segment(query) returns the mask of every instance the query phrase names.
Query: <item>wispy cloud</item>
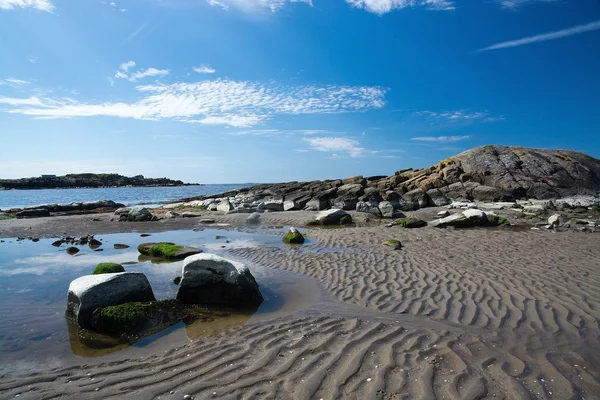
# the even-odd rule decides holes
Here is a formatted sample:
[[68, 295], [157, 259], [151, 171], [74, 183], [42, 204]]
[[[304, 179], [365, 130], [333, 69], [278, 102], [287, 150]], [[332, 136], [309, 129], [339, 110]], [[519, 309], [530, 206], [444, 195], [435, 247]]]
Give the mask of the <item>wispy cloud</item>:
[[455, 111], [442, 111], [438, 112], [432, 111], [420, 111], [412, 113], [414, 116], [435, 119], [439, 119], [454, 122], [464, 121], [483, 120], [489, 121], [502, 120], [505, 118], [501, 116], [497, 117], [492, 117], [487, 110], [483, 111], [475, 112], [469, 112], [461, 110]]
[[150, 68], [131, 73], [128, 73], [130, 69], [136, 66], [136, 63], [133, 61], [129, 61], [121, 64], [118, 71], [114, 74], [116, 78], [125, 79], [129, 80], [131, 82], [135, 82], [140, 79], [147, 77], [166, 76], [171, 72], [169, 70], [165, 69], [160, 70], [155, 68]]
[[502, 8], [512, 10], [514, 10], [518, 8], [528, 4], [539, 3], [549, 3], [559, 1], [557, 0], [498, 0], [498, 2]]
[[227, 134], [237, 136], [287, 136], [291, 135], [295, 136], [300, 135], [315, 135], [336, 134], [341, 132], [337, 132], [328, 130], [298, 130], [290, 129], [292, 130], [269, 129], [262, 129], [260, 130], [251, 130], [241, 131], [227, 132]]
[[207, 64], [201, 64], [200, 66], [191, 68], [196, 72], [202, 74], [212, 74], [216, 72], [216, 70], [209, 65]]
[[228, 10], [232, 7], [247, 12], [251, 12], [265, 10], [276, 12], [280, 10], [290, 3], [304, 3], [312, 6], [312, 0], [206, 0], [209, 5], [219, 7], [224, 10]]
[[482, 52], [507, 48], [516, 47], [529, 44], [558, 39], [570, 36], [598, 30], [600, 29], [600, 20], [585, 24], [579, 25], [565, 29], [532, 36], [510, 41], [501, 42], [478, 50], [475, 52]]
[[149, 24], [150, 23], [149, 21], [141, 25], [135, 30], [124, 40], [123, 45], [124, 45], [135, 38], [143, 32]]
[[247, 81], [219, 80], [203, 80], [195, 83], [183, 82], [137, 86], [135, 90], [143, 96], [135, 102], [112, 102], [96, 103], [82, 102], [71, 99], [34, 96], [27, 98], [14, 98], [0, 97], [0, 104], [6, 104], [14, 107], [6, 112], [26, 115], [38, 118], [62, 118], [104, 116], [150, 120], [171, 119], [190, 123], [230, 125], [236, 127], [246, 127], [255, 125], [276, 115], [325, 114], [351, 112], [359, 112], [384, 107], [386, 88], [376, 87], [327, 85], [323, 86], [283, 86], [272, 82], [264, 83]]
[[[353, 139], [337, 137], [319, 137], [317, 138], [307, 138], [303, 140], [309, 144], [312, 149], [317, 151], [334, 153], [343, 152], [347, 153], [351, 157], [358, 157], [364, 155], [366, 149], [360, 146], [359, 142]], [[339, 155], [335, 154], [333, 155], [337, 157]]]
[[112, 8], [116, 11], [122, 12], [126, 12], [127, 10], [127, 9], [119, 7], [118, 4], [113, 1], [100, 1], [100, 3], [108, 6]]
[[30, 84], [31, 82], [24, 80], [12, 78], [7, 78], [3, 80], [0, 80], [0, 86], [3, 85], [8, 85], [14, 87], [18, 87], [23, 85]]
[[473, 137], [469, 135], [466, 135], [462, 136], [434, 136], [414, 137], [410, 139], [413, 141], [417, 141], [434, 142], [443, 143], [456, 142], [472, 138]]
[[53, 12], [55, 6], [48, 0], [0, 0], [0, 9], [7, 10], [11, 10], [17, 8], [31, 8], [43, 11], [49, 12]]
[[359, 8], [380, 15], [393, 11], [409, 7], [424, 7], [431, 10], [448, 11], [455, 9], [454, 2], [449, 0], [346, 0], [347, 3], [353, 7]]

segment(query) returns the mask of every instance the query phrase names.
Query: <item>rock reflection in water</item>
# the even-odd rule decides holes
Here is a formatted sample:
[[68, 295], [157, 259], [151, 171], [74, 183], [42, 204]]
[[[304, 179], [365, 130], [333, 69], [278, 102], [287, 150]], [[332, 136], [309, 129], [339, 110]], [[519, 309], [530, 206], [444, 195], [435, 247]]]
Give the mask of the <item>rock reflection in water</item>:
[[85, 329], [79, 327], [76, 322], [69, 318], [65, 318], [71, 347], [71, 352], [78, 357], [87, 358], [92, 358], [105, 356], [123, 349], [136, 342], [123, 337], [116, 338]]
[[202, 315], [194, 316], [184, 320], [186, 336], [192, 341], [196, 341], [209, 336], [226, 332], [232, 329], [241, 327], [257, 312], [258, 306], [255, 309], [242, 312], [215, 311]]

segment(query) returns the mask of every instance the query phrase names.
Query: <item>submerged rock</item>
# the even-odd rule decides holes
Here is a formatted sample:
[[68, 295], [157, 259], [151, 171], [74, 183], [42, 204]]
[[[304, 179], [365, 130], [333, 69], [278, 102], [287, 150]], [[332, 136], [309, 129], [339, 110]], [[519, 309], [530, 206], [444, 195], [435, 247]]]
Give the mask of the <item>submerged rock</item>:
[[149, 282], [144, 273], [137, 273], [126, 272], [122, 273], [115, 273], [83, 276], [71, 282], [68, 292], [67, 307], [67, 316], [74, 319], [80, 327], [90, 327], [90, 316], [96, 309], [101, 308], [118, 305], [130, 302], [144, 302], [156, 300]]
[[123, 244], [114, 244], [114, 249], [126, 249], [130, 247], [129, 245]]
[[67, 254], [72, 255], [74, 255], [80, 252], [79, 248], [72, 246], [71, 246], [66, 249]]
[[224, 305], [242, 307], [250, 307], [259, 305], [263, 300], [256, 280], [245, 265], [211, 254], [205, 254], [193, 255], [185, 259], [182, 271], [182, 278], [177, 295], [177, 299], [186, 304]]
[[287, 244], [302, 244], [306, 241], [304, 237], [296, 228], [292, 227], [291, 227], [289, 231], [283, 238], [283, 242]]
[[140, 253], [146, 256], [166, 259], [167, 260], [175, 261], [182, 260], [189, 256], [201, 253], [203, 250], [188, 246], [177, 245], [173, 243], [165, 242], [159, 243], [142, 243], [137, 248]]

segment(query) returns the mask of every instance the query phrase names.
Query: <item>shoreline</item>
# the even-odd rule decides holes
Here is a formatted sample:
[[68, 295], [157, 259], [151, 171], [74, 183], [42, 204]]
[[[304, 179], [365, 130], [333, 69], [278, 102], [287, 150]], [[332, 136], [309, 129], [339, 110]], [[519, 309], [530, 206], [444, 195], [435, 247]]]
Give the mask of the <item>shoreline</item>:
[[[306, 235], [312, 243], [293, 250], [264, 247], [225, 249], [229, 256], [269, 268], [298, 273], [317, 279], [331, 297], [355, 313], [317, 304], [314, 310], [265, 321], [258, 321], [178, 347], [155, 349], [145, 356], [94, 363], [84, 359], [76, 366], [36, 372], [1, 374], [0, 395], [9, 397], [38, 398], [61, 396], [68, 398], [129, 398], [138, 399], [190, 395], [198, 399], [254, 397], [307, 399], [322, 398], [360, 399], [417, 397], [430, 398], [489, 398], [496, 397], [561, 399], [600, 396], [600, 339], [600, 297], [597, 292], [600, 276], [596, 261], [600, 258], [600, 235], [592, 233], [520, 230], [499, 228], [455, 229], [385, 227], [386, 220], [376, 220], [356, 226], [308, 229]], [[0, 237], [28, 231], [27, 236], [54, 237], [66, 231], [69, 235], [126, 232], [150, 233], [177, 229], [192, 230], [204, 216], [216, 220], [205, 228], [234, 229], [245, 227], [245, 215], [202, 212], [203, 217], [134, 223], [110, 221], [111, 214], [97, 214], [101, 221], [92, 221], [91, 215], [0, 221]], [[268, 212], [261, 216], [262, 226], [302, 225], [314, 212]], [[381, 244], [392, 237], [402, 241], [403, 249], [397, 252]], [[422, 209], [413, 214], [434, 213], [436, 209]]]

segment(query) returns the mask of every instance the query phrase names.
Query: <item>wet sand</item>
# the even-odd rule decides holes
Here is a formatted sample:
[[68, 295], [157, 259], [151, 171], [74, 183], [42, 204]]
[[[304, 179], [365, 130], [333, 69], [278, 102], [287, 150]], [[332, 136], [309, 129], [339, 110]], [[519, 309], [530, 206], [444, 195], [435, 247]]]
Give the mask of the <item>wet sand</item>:
[[[231, 257], [316, 278], [335, 301], [318, 302], [304, 310], [265, 321], [250, 321], [246, 325], [175, 348], [157, 351], [142, 357], [89, 365], [83, 359], [81, 365], [32, 373], [0, 375], [0, 398], [45, 398], [108, 398], [149, 399], [182, 398], [186, 393], [200, 399], [216, 398], [317, 399], [474, 399], [495, 398], [518, 399], [600, 399], [600, 234], [498, 229], [449, 230], [432, 228], [406, 230], [376, 221], [365, 226], [307, 230], [311, 243], [293, 250], [265, 247], [224, 249]], [[0, 236], [58, 236], [64, 232], [69, 234], [129, 231], [147, 232], [198, 227], [198, 218], [134, 224], [111, 222], [108, 215], [93, 223], [90, 216], [27, 220], [0, 221]], [[305, 212], [264, 213], [261, 223], [269, 225], [300, 225], [314, 214]], [[246, 215], [205, 213], [219, 223], [243, 226]], [[398, 252], [381, 244], [388, 239], [400, 239], [405, 247]]]

